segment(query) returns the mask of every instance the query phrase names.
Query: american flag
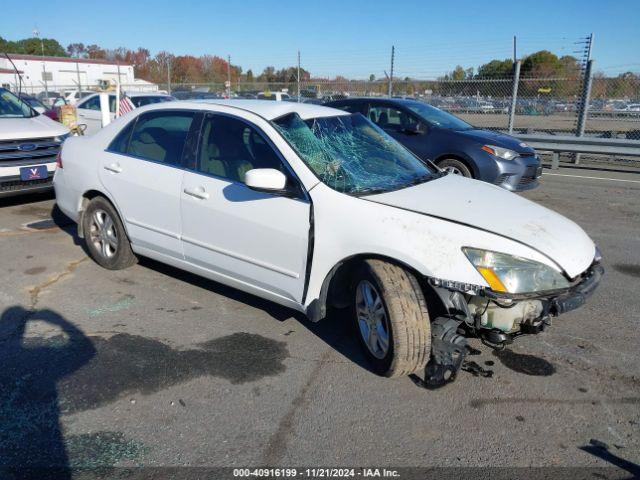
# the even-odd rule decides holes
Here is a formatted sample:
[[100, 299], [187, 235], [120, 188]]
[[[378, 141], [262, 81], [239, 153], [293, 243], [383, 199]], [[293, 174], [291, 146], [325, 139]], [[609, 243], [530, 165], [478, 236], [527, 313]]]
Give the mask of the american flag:
[[120, 116], [121, 116], [133, 110], [135, 107], [131, 101], [126, 95], [127, 94], [122, 93], [121, 96], [119, 104], [119, 108]]

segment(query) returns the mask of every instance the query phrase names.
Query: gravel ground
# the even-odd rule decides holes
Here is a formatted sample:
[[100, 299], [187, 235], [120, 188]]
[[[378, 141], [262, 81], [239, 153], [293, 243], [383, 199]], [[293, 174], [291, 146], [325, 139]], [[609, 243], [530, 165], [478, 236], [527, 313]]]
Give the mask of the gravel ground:
[[[585, 307], [557, 319], [551, 329], [540, 335], [523, 337], [501, 353], [471, 341], [482, 352], [471, 359], [494, 374], [488, 378], [462, 372], [456, 382], [433, 392], [418, 387], [408, 378], [393, 380], [378, 377], [370, 371], [351, 334], [349, 324], [341, 314], [315, 325], [290, 310], [146, 259], [126, 271], [105, 271], [87, 258], [73, 227], [51, 213], [55, 202], [50, 195], [0, 200], [0, 263], [3, 272], [0, 293], [0, 465], [23, 466], [52, 465], [91, 468], [114, 466], [271, 466], [606, 467], [617, 474], [638, 473], [640, 461], [640, 294], [640, 175], [617, 173], [612, 181], [545, 174], [541, 188], [524, 195], [562, 213], [580, 224], [602, 248], [606, 275], [601, 286]], [[610, 176], [603, 172], [560, 170], [559, 175]]]

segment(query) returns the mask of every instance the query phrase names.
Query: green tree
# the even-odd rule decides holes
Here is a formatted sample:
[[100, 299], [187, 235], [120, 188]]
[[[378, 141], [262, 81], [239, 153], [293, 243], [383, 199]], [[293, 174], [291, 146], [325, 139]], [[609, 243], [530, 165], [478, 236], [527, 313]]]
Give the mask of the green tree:
[[505, 78], [510, 77], [513, 73], [513, 62], [511, 59], [499, 60], [496, 59], [482, 65], [478, 69], [477, 78]]

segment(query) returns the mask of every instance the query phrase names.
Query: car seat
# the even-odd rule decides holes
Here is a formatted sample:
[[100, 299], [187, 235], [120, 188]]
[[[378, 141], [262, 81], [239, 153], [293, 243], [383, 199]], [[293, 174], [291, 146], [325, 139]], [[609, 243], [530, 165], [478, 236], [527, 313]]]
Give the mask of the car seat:
[[135, 133], [131, 140], [130, 149], [132, 154], [153, 160], [164, 162], [167, 156], [167, 149], [161, 144], [162, 140], [162, 134], [163, 130], [159, 128], [148, 128]]

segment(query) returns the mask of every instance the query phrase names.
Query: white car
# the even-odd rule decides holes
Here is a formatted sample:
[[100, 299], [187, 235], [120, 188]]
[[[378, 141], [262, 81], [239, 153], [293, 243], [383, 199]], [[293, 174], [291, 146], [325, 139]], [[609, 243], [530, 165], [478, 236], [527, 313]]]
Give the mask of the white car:
[[64, 126], [39, 113], [28, 104], [6, 89], [0, 88], [0, 197], [47, 190], [51, 189], [56, 159], [61, 144], [69, 134], [69, 130]]
[[121, 269], [135, 264], [137, 256], [146, 256], [298, 310], [315, 322], [326, 316], [329, 306], [350, 307], [364, 349], [377, 371], [386, 376], [406, 375], [425, 369], [426, 381], [437, 386], [453, 379], [466, 353], [463, 331], [499, 348], [522, 333], [538, 333], [557, 315], [581, 306], [600, 280], [603, 271], [595, 244], [578, 225], [554, 212], [496, 186], [450, 174], [422, 162], [362, 115], [309, 104], [247, 100], [161, 103], [132, 111], [91, 137], [72, 137], [65, 143], [54, 181], [58, 207], [75, 222], [93, 259], [107, 269]]
[[76, 90], [72, 90], [64, 91], [63, 95], [65, 103], [72, 105], [76, 105], [80, 100], [96, 93], [95, 91], [80, 91]]
[[266, 91], [257, 94], [256, 98], [261, 100], [278, 101], [289, 101], [293, 99], [288, 93], [284, 92], [272, 92]]
[[[102, 116], [100, 108], [100, 97], [97, 92], [84, 98], [76, 104], [78, 120], [78, 124], [85, 124], [86, 128], [84, 132], [86, 136], [92, 134], [102, 129]], [[155, 103], [161, 103], [176, 100], [170, 95], [158, 93], [127, 93], [135, 108]], [[116, 96], [115, 92], [109, 92], [109, 107], [111, 118], [115, 118], [116, 108]]]

